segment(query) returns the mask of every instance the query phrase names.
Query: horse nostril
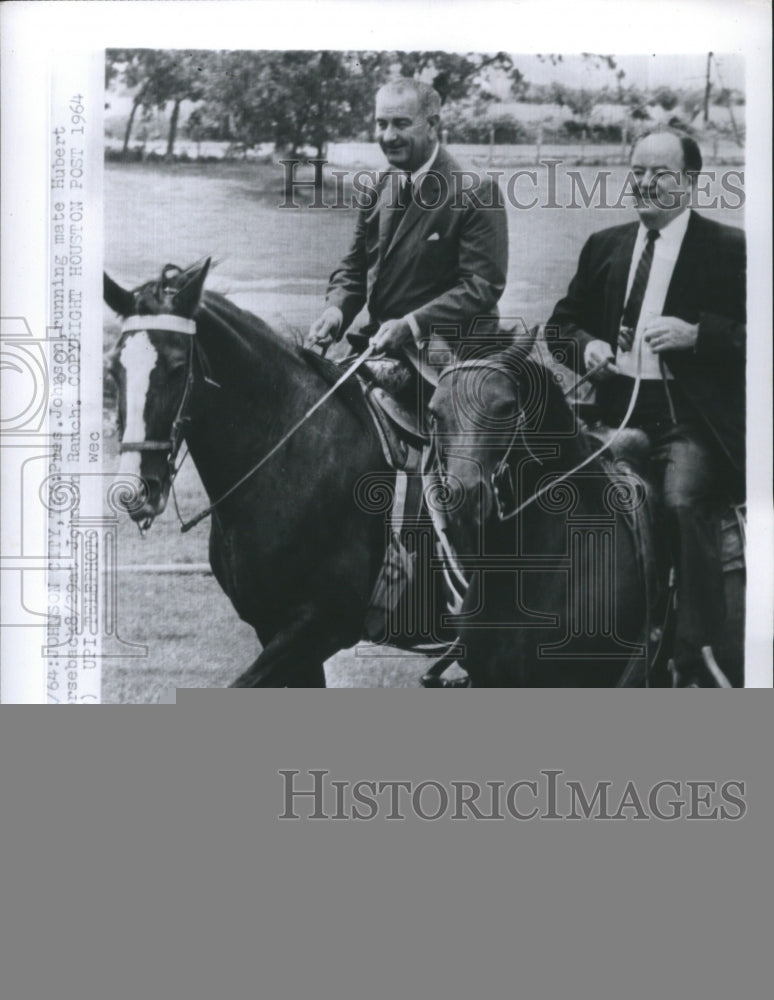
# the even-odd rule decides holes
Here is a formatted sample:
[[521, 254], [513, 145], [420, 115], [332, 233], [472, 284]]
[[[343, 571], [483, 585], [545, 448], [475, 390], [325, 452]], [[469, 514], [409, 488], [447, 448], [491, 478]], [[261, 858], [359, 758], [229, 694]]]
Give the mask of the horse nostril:
[[126, 512], [131, 514], [141, 509], [147, 501], [147, 489], [142, 479], [137, 476], [125, 471], [119, 471], [118, 475], [111, 484], [108, 493], [108, 504], [113, 510]]
[[143, 476], [143, 482], [145, 486], [146, 494], [146, 501], [148, 506], [154, 508], [158, 505], [163, 493], [162, 483], [160, 478], [156, 476]]
[[151, 475], [140, 476], [129, 474], [119, 474], [111, 486], [108, 502], [113, 509], [127, 513], [134, 519], [146, 516], [151, 511], [155, 514], [160, 513], [165, 505], [164, 483], [161, 478]]

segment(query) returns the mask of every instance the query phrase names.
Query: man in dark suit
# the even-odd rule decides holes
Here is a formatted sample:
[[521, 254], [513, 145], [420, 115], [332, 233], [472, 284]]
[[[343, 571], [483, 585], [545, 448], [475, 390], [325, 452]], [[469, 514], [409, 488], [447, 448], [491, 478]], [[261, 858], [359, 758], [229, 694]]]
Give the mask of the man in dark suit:
[[[350, 343], [361, 352], [369, 342], [380, 352], [406, 359], [432, 384], [451, 360], [505, 347], [512, 337], [499, 332], [497, 305], [506, 283], [508, 247], [506, 214], [499, 189], [490, 177], [463, 170], [438, 143], [441, 101], [437, 92], [427, 84], [402, 78], [382, 87], [376, 95], [376, 136], [391, 168], [380, 177], [372, 198], [359, 209], [352, 245], [330, 278], [323, 314], [311, 326], [307, 343], [325, 346], [342, 337], [366, 304], [369, 317], [357, 333], [348, 333]], [[422, 478], [414, 471], [398, 474], [393, 522], [402, 522], [404, 509], [409, 532], [429, 530], [417, 522], [422, 506]], [[387, 594], [376, 602], [375, 620], [380, 622], [385, 609], [394, 610], [394, 578], [412, 576], [405, 569], [409, 556], [389, 559], [389, 551], [401, 552], [407, 536], [402, 533], [388, 552]], [[416, 420], [413, 401], [403, 410], [403, 422]], [[412, 617], [425, 618], [414, 609]]]
[[[490, 178], [463, 170], [438, 143], [440, 97], [431, 86], [403, 77], [380, 88], [376, 100], [376, 136], [392, 168], [380, 178], [374, 201], [359, 210], [353, 244], [330, 278], [324, 311], [310, 329], [308, 343], [326, 345], [340, 338], [366, 303], [371, 319], [362, 330], [380, 352], [403, 352], [428, 375], [434, 363], [442, 366], [450, 360], [448, 353], [431, 350], [445, 341], [455, 355], [465, 339], [490, 335], [496, 339], [497, 303], [505, 287], [508, 251], [506, 214], [499, 190]], [[439, 341], [434, 333], [443, 327], [444, 341]]]
[[691, 684], [701, 677], [701, 648], [718, 644], [723, 617], [723, 585], [715, 516], [719, 502], [743, 499], [745, 458], [745, 343], [746, 339], [745, 242], [743, 231], [703, 218], [689, 208], [702, 160], [695, 140], [671, 131], [653, 132], [634, 143], [631, 163], [639, 222], [607, 229], [591, 236], [582, 250], [577, 271], [564, 298], [556, 306], [547, 325], [577, 344], [577, 371], [592, 372], [603, 422], [617, 427], [625, 416], [638, 373], [642, 382], [629, 426], [643, 428], [651, 439], [653, 464], [660, 478], [678, 576], [678, 617], [674, 657], [678, 684]]

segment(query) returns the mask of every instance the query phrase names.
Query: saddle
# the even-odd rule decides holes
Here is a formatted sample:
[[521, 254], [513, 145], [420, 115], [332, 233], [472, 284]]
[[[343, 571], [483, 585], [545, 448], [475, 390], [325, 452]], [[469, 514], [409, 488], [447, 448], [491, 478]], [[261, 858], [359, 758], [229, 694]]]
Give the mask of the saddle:
[[367, 362], [358, 374], [364, 398], [370, 413], [388, 465], [398, 471], [418, 468], [415, 455], [429, 442], [429, 437], [423, 429], [419, 389], [416, 372], [403, 360], [386, 358]]

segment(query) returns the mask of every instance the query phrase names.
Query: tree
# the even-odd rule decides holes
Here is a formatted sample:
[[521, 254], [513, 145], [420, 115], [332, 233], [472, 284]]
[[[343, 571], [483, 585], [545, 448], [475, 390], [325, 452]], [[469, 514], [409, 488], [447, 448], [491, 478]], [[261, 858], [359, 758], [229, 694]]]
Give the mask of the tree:
[[364, 61], [370, 67], [371, 61], [362, 53], [324, 51], [285, 51], [281, 52], [240, 52], [222, 53], [208, 83], [207, 115], [227, 118], [232, 139], [249, 147], [261, 142], [271, 142], [295, 155], [303, 146], [312, 145], [322, 157], [327, 140], [362, 130], [370, 112], [374, 87], [372, 77], [364, 71]]
[[127, 151], [135, 116], [138, 109], [164, 108], [171, 101], [172, 105], [166, 152], [167, 159], [172, 157], [178, 128], [180, 108], [184, 100], [198, 101], [205, 95], [207, 70], [214, 54], [206, 51], [188, 50], [141, 50], [109, 50], [106, 63], [112, 76], [121, 75], [124, 85], [129, 89], [134, 89], [133, 102], [124, 138], [123, 153]]
[[130, 89], [135, 89], [132, 99], [132, 106], [124, 134], [122, 154], [125, 158], [127, 154], [137, 110], [142, 106], [148, 84], [148, 75], [144, 63], [142, 50], [107, 50], [105, 64], [105, 83], [107, 88], [115, 78], [121, 78], [124, 85]]
[[651, 96], [651, 103], [658, 105], [668, 112], [677, 107], [680, 101], [679, 94], [671, 88], [667, 86], [660, 86], [654, 90]]
[[501, 52], [488, 54], [472, 53], [459, 54], [440, 51], [394, 51], [380, 54], [379, 66], [383, 80], [395, 75], [399, 75], [424, 80], [432, 85], [439, 93], [444, 104], [447, 100], [457, 100], [487, 90], [487, 72], [498, 71], [518, 74], [518, 79], [523, 80], [521, 74], [514, 70], [512, 58], [508, 54]]

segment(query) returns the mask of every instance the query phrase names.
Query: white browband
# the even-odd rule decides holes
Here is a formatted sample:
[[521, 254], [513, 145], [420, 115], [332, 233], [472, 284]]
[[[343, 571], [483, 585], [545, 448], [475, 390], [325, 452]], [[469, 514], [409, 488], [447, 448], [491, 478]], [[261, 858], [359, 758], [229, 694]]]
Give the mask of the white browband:
[[161, 314], [157, 315], [134, 315], [125, 318], [122, 323], [122, 333], [141, 331], [163, 331], [178, 332], [191, 335], [196, 334], [196, 324], [194, 320], [180, 317], [170, 314]]

